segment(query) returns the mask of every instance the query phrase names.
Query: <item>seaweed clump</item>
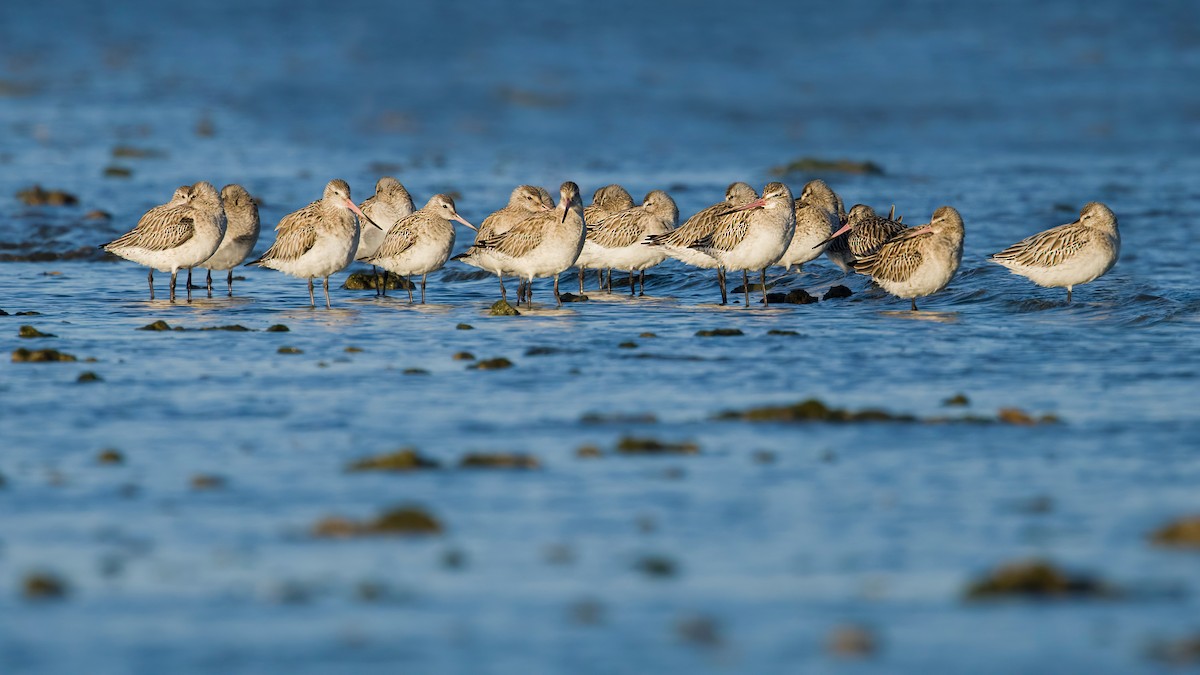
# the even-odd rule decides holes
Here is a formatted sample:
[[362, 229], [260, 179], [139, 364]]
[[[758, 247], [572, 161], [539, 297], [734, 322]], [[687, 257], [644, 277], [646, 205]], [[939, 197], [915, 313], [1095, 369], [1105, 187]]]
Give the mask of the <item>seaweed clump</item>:
[[18, 337], [23, 338], [50, 338], [57, 337], [56, 335], [42, 332], [31, 325], [23, 325], [19, 327]]
[[[343, 285], [345, 290], [378, 290], [380, 285], [379, 278], [374, 273], [358, 271], [350, 274]], [[416, 287], [408, 280], [394, 273], [388, 272], [383, 286], [388, 290], [412, 290]]]
[[1069, 573], [1044, 560], [1029, 560], [1004, 564], [968, 585], [964, 596], [969, 600], [985, 600], [1005, 598], [1046, 599], [1111, 597], [1117, 594], [1117, 590], [1098, 578], [1084, 574]]
[[667, 442], [651, 438], [640, 438], [627, 436], [620, 439], [616, 447], [617, 453], [628, 454], [698, 454], [700, 450], [699, 445], [693, 441], [675, 442]]
[[511, 368], [514, 364], [510, 360], [504, 357], [481, 360], [469, 366], [470, 369], [485, 370], [494, 370]]
[[836, 423], [859, 422], [913, 422], [918, 421], [915, 416], [890, 413], [882, 410], [866, 409], [859, 411], [830, 407], [818, 399], [809, 399], [798, 403], [784, 406], [768, 406], [748, 409], [743, 411], [723, 411], [715, 417], [719, 420], [731, 420], [783, 422], [832, 422]]
[[51, 349], [31, 350], [23, 348], [19, 348], [12, 352], [11, 360], [15, 363], [22, 362], [28, 363], [41, 362], [73, 362], [78, 361], [76, 357], [70, 354]]
[[16, 195], [17, 199], [27, 206], [68, 206], [78, 204], [78, 198], [74, 195], [62, 190], [53, 189], [47, 190], [37, 184], [29, 188], [18, 191]]
[[518, 316], [522, 314], [505, 300], [501, 299], [492, 304], [489, 310], [489, 315], [494, 316]]
[[346, 471], [351, 472], [379, 471], [402, 472], [424, 469], [434, 469], [439, 467], [440, 463], [433, 459], [423, 456], [415, 448], [404, 448], [393, 452], [364, 458], [351, 463], [346, 467]]
[[696, 336], [703, 337], [714, 337], [737, 336], [741, 336], [745, 334], [739, 329], [718, 328], [716, 329], [700, 330], [695, 333]]
[[27, 575], [22, 581], [22, 593], [25, 598], [33, 600], [42, 600], [59, 599], [65, 596], [68, 591], [67, 583], [56, 575], [49, 572], [34, 572]]
[[470, 453], [463, 456], [459, 463], [460, 468], [491, 468], [514, 469], [540, 469], [540, 462], [535, 456], [516, 453]]
[[436, 518], [421, 508], [409, 506], [390, 509], [367, 521], [356, 521], [336, 516], [326, 517], [313, 526], [312, 535], [321, 538], [347, 538], [361, 536], [385, 536], [436, 535], [442, 533], [444, 527]]
[[1200, 516], [1190, 516], [1175, 520], [1154, 531], [1150, 537], [1152, 543], [1160, 546], [1186, 548], [1200, 548]]

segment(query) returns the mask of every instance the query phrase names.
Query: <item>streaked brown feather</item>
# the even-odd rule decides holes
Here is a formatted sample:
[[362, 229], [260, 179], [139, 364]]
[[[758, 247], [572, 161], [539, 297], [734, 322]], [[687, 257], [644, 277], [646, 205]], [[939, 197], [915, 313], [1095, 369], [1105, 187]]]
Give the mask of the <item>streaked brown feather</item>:
[[134, 229], [110, 243], [105, 245], [105, 249], [130, 247], [154, 251], [168, 250], [181, 246], [194, 236], [194, 221], [191, 215], [192, 207], [186, 206], [158, 206], [145, 213]]

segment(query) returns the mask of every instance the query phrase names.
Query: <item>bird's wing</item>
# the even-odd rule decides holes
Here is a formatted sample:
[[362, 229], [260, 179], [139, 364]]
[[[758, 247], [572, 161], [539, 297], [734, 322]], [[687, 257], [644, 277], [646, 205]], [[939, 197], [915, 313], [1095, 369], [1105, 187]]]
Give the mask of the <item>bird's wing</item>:
[[615, 214], [587, 228], [587, 240], [605, 248], [620, 248], [630, 246], [642, 239], [646, 230], [644, 219], [645, 214], [640, 209], [632, 209]]
[[1073, 223], [1047, 230], [1029, 237], [991, 256], [994, 261], [1019, 264], [1024, 266], [1053, 267], [1073, 257], [1089, 243], [1092, 235], [1083, 227]]
[[195, 231], [192, 209], [186, 206], [174, 207], [160, 206], [152, 209], [143, 216], [135, 228], [121, 237], [105, 245], [105, 248], [134, 247], [154, 251], [170, 250], [179, 246], [191, 239]]

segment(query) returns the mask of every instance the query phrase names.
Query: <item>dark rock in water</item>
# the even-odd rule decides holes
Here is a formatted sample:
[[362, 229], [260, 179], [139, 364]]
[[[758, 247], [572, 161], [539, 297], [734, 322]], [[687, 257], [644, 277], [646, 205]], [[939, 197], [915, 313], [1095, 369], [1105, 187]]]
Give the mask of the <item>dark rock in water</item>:
[[472, 353], [463, 351], [455, 353], [452, 357], [453, 360], [475, 360], [475, 357]]
[[161, 158], [165, 157], [166, 153], [162, 151], [153, 149], [141, 148], [124, 145], [118, 145], [112, 149], [112, 157], [117, 158], [144, 159]]
[[29, 310], [31, 311], [24, 311], [15, 313], [14, 316], [40, 316], [41, 314], [40, 312]]
[[622, 437], [616, 447], [616, 451], [623, 454], [698, 454], [700, 449], [698, 444], [689, 441], [681, 442], [666, 442], [648, 438]]
[[638, 337], [641, 338], [658, 338], [657, 334], [650, 332], [641, 332]]
[[810, 304], [817, 303], [818, 299], [802, 289], [794, 289], [784, 293], [769, 293], [767, 296], [768, 302], [772, 304]]
[[265, 332], [288, 332], [291, 330], [288, 326], [281, 324], [274, 324], [267, 328]]
[[634, 349], [638, 347], [637, 343], [630, 341], [626, 341], [618, 344], [618, 348], [627, 349]]
[[772, 329], [767, 332], [767, 335], [776, 336], [797, 336], [800, 334], [796, 331], [790, 330], [776, 329]]
[[13, 351], [11, 359], [13, 363], [22, 362], [30, 363], [37, 362], [73, 362], [77, 361], [75, 356], [52, 349], [34, 350], [20, 348]]
[[430, 371], [420, 368], [407, 368], [402, 371], [402, 375], [429, 375]]
[[23, 325], [19, 327], [18, 337], [23, 338], [53, 338], [58, 336], [52, 334], [44, 333], [40, 331], [33, 326], [29, 325]]
[[68, 590], [66, 583], [55, 574], [48, 572], [35, 572], [27, 575], [22, 582], [22, 594], [26, 599], [35, 600], [46, 600], [59, 599], [65, 596]]
[[473, 369], [487, 370], [511, 368], [514, 364], [505, 357], [499, 357], [497, 358], [482, 360], [467, 367]]
[[1009, 598], [1047, 599], [1112, 597], [1118, 594], [1117, 589], [1097, 578], [1088, 575], [1068, 573], [1046, 561], [1040, 560], [1030, 560], [1005, 564], [971, 583], [965, 591], [967, 600], [979, 600]]
[[78, 383], [99, 382], [103, 380], [98, 374], [92, 371], [85, 371], [78, 376], [77, 381]]
[[[349, 290], [378, 290], [378, 278], [372, 272], [356, 271], [348, 276], [342, 288]], [[386, 290], [411, 290], [416, 287], [409, 280], [388, 271], [385, 284]]]
[[1200, 516], [1190, 516], [1181, 518], [1165, 525], [1152, 533], [1150, 538], [1153, 543], [1160, 546], [1187, 548], [1200, 548]]
[[536, 469], [540, 467], [540, 462], [535, 456], [513, 453], [470, 453], [462, 457], [458, 465], [462, 468], [495, 468], [518, 469]]
[[828, 289], [822, 299], [827, 301], [827, 300], [851, 297], [853, 294], [849, 288], [843, 285], [835, 285]]
[[414, 448], [405, 448], [394, 452], [362, 459], [354, 462], [347, 466], [346, 471], [351, 472], [380, 471], [402, 472], [423, 469], [434, 469], [440, 466], [439, 461], [422, 456]]
[[942, 405], [948, 407], [965, 407], [970, 405], [970, 400], [964, 393], [958, 393], [942, 401]]
[[46, 190], [39, 185], [35, 185], [30, 188], [18, 191], [16, 195], [17, 199], [29, 206], [66, 206], [78, 204], [78, 198], [74, 195], [61, 190]]
[[836, 656], [846, 658], [866, 658], [878, 652], [878, 641], [873, 632], [863, 626], [847, 625], [838, 627], [831, 631], [826, 640], [826, 648], [828, 652]]
[[586, 295], [576, 295], [568, 292], [560, 294], [559, 298], [562, 303], [567, 303], [584, 302], [589, 301], [589, 297]]
[[703, 330], [697, 331], [695, 335], [702, 337], [727, 336], [740, 336], [744, 335], [743, 331], [737, 329], [717, 328], [719, 329]]
[[386, 511], [370, 521], [358, 522], [336, 516], [324, 518], [313, 527], [312, 534], [317, 537], [326, 538], [346, 538], [358, 536], [403, 535], [431, 535], [440, 534], [444, 528], [438, 520], [419, 507], [402, 507]]
[[83, 220], [111, 220], [113, 215], [103, 210], [95, 209], [83, 215]]
[[576, 457], [583, 459], [584, 458], [599, 458], [603, 456], [603, 452], [597, 446], [591, 445], [580, 446], [576, 451]]
[[792, 161], [785, 165], [773, 167], [770, 172], [776, 176], [788, 176], [794, 174], [811, 174], [840, 173], [862, 175], [884, 175], [884, 170], [880, 165], [869, 161], [856, 161], [845, 159], [831, 160], [813, 157], [803, 157]]
[[898, 415], [879, 410], [868, 409], [860, 411], [852, 411], [829, 407], [818, 399], [809, 399], [798, 403], [785, 406], [768, 406], [740, 411], [724, 411], [715, 417], [719, 420], [734, 420], [780, 422], [832, 422], [836, 423], [853, 422], [916, 422], [920, 420], [910, 415]]
[[456, 326], [456, 330], [473, 330], [474, 328], [472, 325], [464, 323], [458, 323]]
[[217, 490], [225, 487], [227, 481], [223, 477], [211, 474], [195, 474], [190, 480], [190, 485], [193, 490], [198, 491]]
[[155, 331], [167, 331], [172, 330], [171, 326], [163, 320], [157, 320], [157, 321], [139, 328], [136, 330]]
[[2, 309], [0, 309], [0, 316], [7, 316], [10, 314]]
[[347, 346], [343, 351], [346, 353], [362, 353], [364, 350], [355, 346]]
[[277, 353], [282, 354], [302, 354], [303, 352], [301, 349], [289, 346], [282, 346], [278, 348]]
[[101, 451], [97, 456], [97, 463], [102, 464], [124, 464], [124, 456], [118, 450], [109, 448]]
[[580, 417], [580, 423], [585, 424], [654, 424], [658, 422], [657, 417], [652, 413], [625, 413], [603, 414], [596, 412], [588, 412]]
[[1061, 422], [1058, 418], [1051, 414], [1045, 414], [1037, 418], [1035, 418], [1021, 409], [1015, 408], [1003, 408], [998, 411], [996, 421], [1001, 423], [1022, 426], [1033, 426], [1041, 424], [1055, 424]]
[[103, 176], [107, 177], [122, 178], [128, 178], [132, 176], [133, 172], [131, 168], [114, 165], [110, 165], [103, 170]]
[[202, 331], [219, 331], [242, 332], [251, 332], [252, 329], [239, 325], [235, 324], [234, 325], [212, 326], [199, 328]]
[[490, 307], [489, 314], [492, 316], [519, 316], [521, 313], [513, 307], [506, 301], [502, 299], [497, 301]]
[[678, 567], [674, 560], [668, 557], [661, 555], [646, 555], [637, 560], [635, 564], [636, 569], [649, 577], [659, 578], [674, 577], [678, 572]]

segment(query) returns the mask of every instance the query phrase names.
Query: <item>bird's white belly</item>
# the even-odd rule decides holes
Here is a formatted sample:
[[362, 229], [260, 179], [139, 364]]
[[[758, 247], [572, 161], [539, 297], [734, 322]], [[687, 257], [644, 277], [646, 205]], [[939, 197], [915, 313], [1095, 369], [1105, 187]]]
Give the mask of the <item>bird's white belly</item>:
[[296, 259], [287, 261], [276, 259], [266, 261], [265, 265], [289, 275], [300, 278], [327, 277], [343, 269], [353, 261], [357, 243], [356, 238], [327, 235], [320, 235], [312, 248]]
[[1064, 287], [1085, 284], [1105, 274], [1116, 262], [1116, 255], [1092, 254], [1094, 255], [1077, 255], [1057, 265], [1047, 267], [1043, 266], [1027, 266], [1010, 263], [1001, 263], [1014, 273], [1026, 277], [1035, 284], [1044, 287]]

